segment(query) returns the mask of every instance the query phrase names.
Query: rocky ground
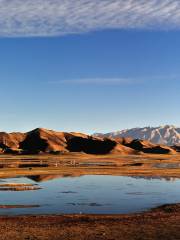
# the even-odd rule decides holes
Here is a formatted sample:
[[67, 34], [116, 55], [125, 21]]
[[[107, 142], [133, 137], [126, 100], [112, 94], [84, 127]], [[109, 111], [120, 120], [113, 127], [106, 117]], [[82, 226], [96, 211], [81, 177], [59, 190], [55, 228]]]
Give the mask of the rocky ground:
[[166, 205], [149, 212], [139, 214], [121, 215], [78, 215], [34, 216], [3, 217], [0, 217], [0, 240], [7, 240], [11, 239], [16, 240], [77, 240], [148, 240], [180, 240], [180, 204], [175, 205]]

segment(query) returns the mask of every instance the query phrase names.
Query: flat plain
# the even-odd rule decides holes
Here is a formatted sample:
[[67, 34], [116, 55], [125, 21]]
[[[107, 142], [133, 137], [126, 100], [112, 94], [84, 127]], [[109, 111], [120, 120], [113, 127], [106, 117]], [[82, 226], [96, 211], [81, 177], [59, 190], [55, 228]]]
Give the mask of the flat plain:
[[[145, 212], [130, 214], [105, 214], [101, 215], [93, 214], [60, 214], [36, 215], [8, 216], [0, 216], [0, 232], [2, 240], [13, 239], [17, 240], [24, 239], [36, 240], [47, 239], [71, 239], [75, 240], [88, 239], [121, 239], [125, 240], [154, 239], [165, 239], [169, 240], [180, 239], [180, 230], [179, 226], [180, 216], [180, 209], [179, 204], [172, 204], [159, 207]], [[99, 155], [90, 155], [82, 153], [68, 153], [59, 155], [49, 155], [45, 154], [39, 155], [0, 155], [0, 179], [28, 176], [38, 176], [39, 180], [47, 180], [53, 178], [53, 176], [66, 177], [76, 177], [88, 175], [97, 175], [126, 176], [150, 178], [162, 178], [171, 180], [180, 178], [180, 154], [173, 155], [155, 154], [124, 155], [119, 154]], [[21, 186], [17, 185], [16, 187], [32, 187], [28, 185]]]
[[97, 175], [102, 175], [133, 176], [161, 177], [180, 178], [180, 154], [173, 155], [165, 154], [150, 154], [128, 155], [115, 154], [103, 155], [92, 155], [81, 153], [66, 153], [68, 154], [56, 155], [49, 155], [45, 154], [39, 155], [0, 155], [0, 178], [5, 178], [10, 177], [30, 175], [46, 175], [52, 174], [66, 176]]

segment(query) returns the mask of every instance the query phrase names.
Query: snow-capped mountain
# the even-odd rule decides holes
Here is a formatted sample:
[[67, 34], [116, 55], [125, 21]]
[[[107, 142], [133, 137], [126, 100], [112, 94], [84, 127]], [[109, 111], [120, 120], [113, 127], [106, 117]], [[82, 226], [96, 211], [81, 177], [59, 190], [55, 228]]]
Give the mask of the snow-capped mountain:
[[93, 135], [95, 136], [112, 137], [112, 138], [123, 137], [131, 137], [134, 139], [140, 139], [147, 140], [153, 143], [159, 144], [163, 144], [171, 146], [174, 145], [180, 145], [180, 128], [170, 125], [165, 125], [167, 126], [153, 127], [135, 128], [123, 130], [115, 132], [111, 132], [106, 134], [97, 133]]

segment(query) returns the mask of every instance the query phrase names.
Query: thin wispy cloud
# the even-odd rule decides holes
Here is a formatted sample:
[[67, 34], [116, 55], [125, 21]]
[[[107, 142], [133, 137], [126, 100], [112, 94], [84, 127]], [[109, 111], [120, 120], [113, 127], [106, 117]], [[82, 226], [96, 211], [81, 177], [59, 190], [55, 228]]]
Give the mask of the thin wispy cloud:
[[74, 34], [106, 29], [156, 29], [167, 30], [180, 29], [180, 0], [0, 0], [0, 37], [18, 37], [41, 36], [60, 36], [70, 34]]
[[80, 79], [73, 79], [67, 80], [51, 81], [47, 83], [52, 84], [59, 85], [57, 84], [78, 85], [125, 85], [138, 84], [141, 82], [136, 79], [120, 78], [84, 78]]
[[176, 74], [166, 74], [162, 75], [156, 75], [148, 76], [130, 77], [124, 78], [126, 77], [108, 78], [99, 77], [95, 78], [85, 78], [73, 79], [53, 80], [47, 82], [48, 84], [57, 85], [110, 85], [108, 86], [113, 85], [140, 85], [148, 83], [157, 82], [164, 82], [162, 83], [168, 82], [179, 81], [180, 77], [180, 75]]

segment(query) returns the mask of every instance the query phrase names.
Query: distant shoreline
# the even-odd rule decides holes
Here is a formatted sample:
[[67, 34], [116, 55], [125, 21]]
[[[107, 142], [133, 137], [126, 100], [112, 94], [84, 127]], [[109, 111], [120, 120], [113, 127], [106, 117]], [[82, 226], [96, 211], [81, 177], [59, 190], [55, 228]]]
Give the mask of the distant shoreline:
[[4, 178], [20, 176], [27, 176], [38, 175], [42, 176], [49, 175], [58, 175], [62, 177], [76, 177], [86, 175], [109, 175], [120, 176], [143, 177], [147, 177], [151, 178], [155, 177], [160, 178], [180, 178], [180, 154], [174, 155], [163, 154], [163, 155], [153, 154], [131, 155], [112, 154], [108, 155], [90, 155], [82, 153], [69, 153], [61, 155], [30, 155], [26, 156], [14, 155], [0, 155], [0, 178]]

